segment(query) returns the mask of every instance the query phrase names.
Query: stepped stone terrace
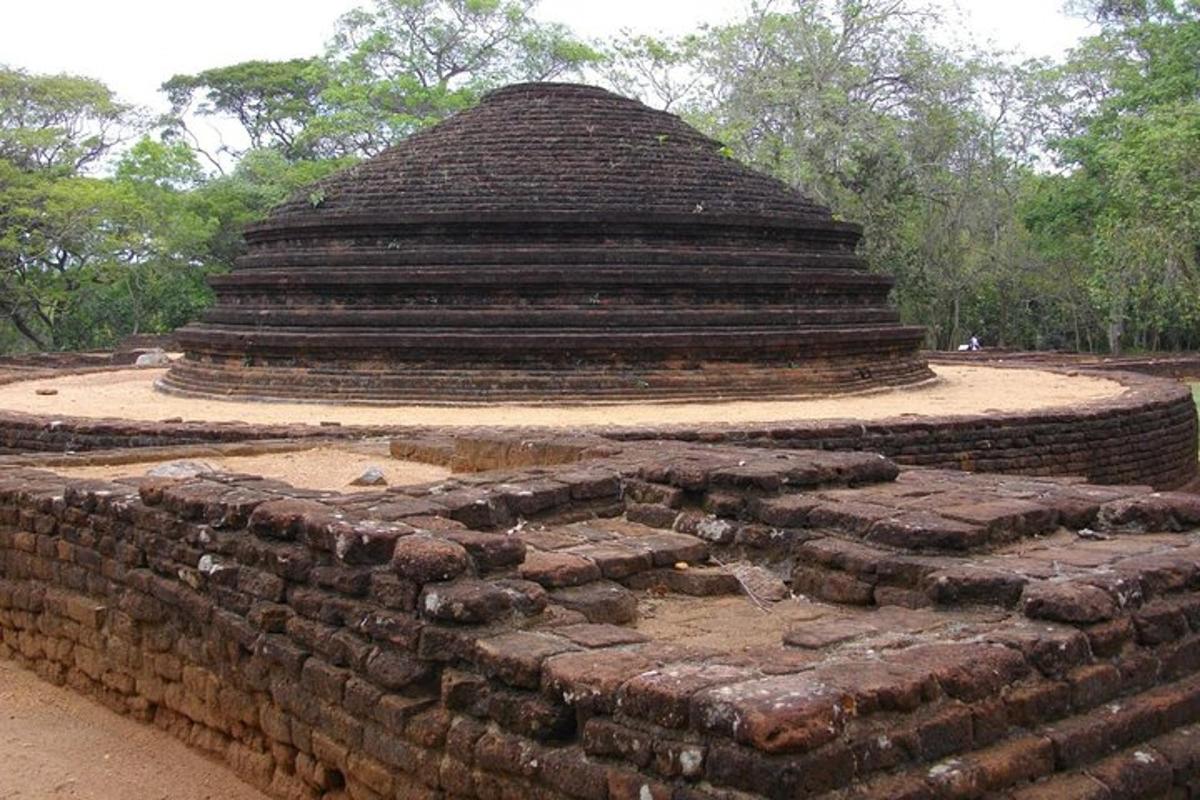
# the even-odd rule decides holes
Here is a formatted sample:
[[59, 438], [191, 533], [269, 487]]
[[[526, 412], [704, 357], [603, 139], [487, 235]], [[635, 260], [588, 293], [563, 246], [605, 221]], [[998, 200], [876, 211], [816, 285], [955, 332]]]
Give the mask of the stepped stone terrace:
[[[878, 454], [568, 436], [542, 438], [425, 433], [389, 439], [395, 458], [441, 465], [455, 472], [437, 482], [350, 493], [299, 489], [271, 478], [215, 471], [179, 478], [71, 479], [69, 465], [128, 461], [130, 452], [9, 456], [0, 470], [0, 654], [222, 758], [247, 781], [280, 798], [533, 798], [723, 800], [758, 798], [1195, 797], [1200, 760], [1200, 495], [1139, 486], [904, 467]], [[169, 456], [214, 455], [209, 446], [177, 446]]]

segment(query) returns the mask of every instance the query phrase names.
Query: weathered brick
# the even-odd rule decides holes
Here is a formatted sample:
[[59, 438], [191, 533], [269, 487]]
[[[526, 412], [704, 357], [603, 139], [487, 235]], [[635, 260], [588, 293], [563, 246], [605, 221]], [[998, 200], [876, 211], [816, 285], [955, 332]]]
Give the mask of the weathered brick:
[[469, 564], [467, 551], [459, 544], [440, 538], [422, 535], [414, 535], [401, 538], [395, 543], [392, 565], [399, 577], [421, 584], [437, 581], [447, 581], [459, 576], [467, 570]]
[[542, 687], [550, 696], [582, 709], [592, 709], [611, 712], [616, 707], [617, 691], [627, 680], [657, 666], [653, 659], [634, 651], [610, 650], [598, 650], [552, 656], [543, 663]]
[[551, 553], [533, 551], [528, 554], [519, 569], [521, 577], [551, 589], [578, 585], [599, 579], [601, 575], [599, 567], [593, 562], [580, 556], [557, 552]]
[[476, 644], [477, 663], [486, 674], [514, 686], [539, 688], [542, 663], [547, 657], [579, 649], [566, 639], [549, 634], [530, 632], [515, 632], [479, 640]]
[[1111, 619], [1117, 614], [1117, 605], [1111, 596], [1102, 589], [1078, 582], [1062, 582], [1058, 583], [1038, 582], [1027, 586], [1022, 600], [1025, 613], [1028, 617], [1077, 624], [1096, 623]]
[[691, 723], [698, 728], [725, 736], [765, 752], [804, 752], [830, 741], [840, 734], [849, 710], [850, 695], [801, 673], [726, 685], [701, 691], [691, 701]]
[[512, 602], [510, 595], [490, 582], [470, 579], [462, 579], [454, 582], [425, 584], [418, 601], [418, 607], [424, 616], [431, 619], [459, 623], [480, 623], [499, 619], [511, 612]]

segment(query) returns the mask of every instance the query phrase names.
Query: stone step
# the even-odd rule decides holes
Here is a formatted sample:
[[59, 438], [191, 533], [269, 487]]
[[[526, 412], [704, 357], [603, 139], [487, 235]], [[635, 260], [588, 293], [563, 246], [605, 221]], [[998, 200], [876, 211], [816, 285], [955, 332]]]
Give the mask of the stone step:
[[[349, 366], [344, 369], [257, 367], [210, 367], [180, 362], [158, 382], [161, 388], [184, 396], [286, 399], [303, 402], [336, 402], [374, 404], [465, 405], [509, 401], [533, 405], [548, 404], [645, 402], [644, 388], [653, 385], [656, 399], [667, 402], [760, 398], [764, 386], [777, 391], [779, 398], [802, 396], [834, 386], [867, 388], [884, 384], [902, 384], [923, 367], [917, 362], [900, 361], [871, 371], [871, 378], [862, 377], [851, 359], [840, 367], [824, 373], [813, 367], [761, 367], [744, 364], [723, 364], [719, 369], [673, 370], [646, 366], [597, 370], [533, 370], [527, 373], [496, 370], [488, 366], [485, 371], [427, 369], [419, 365], [405, 365], [374, 372]], [[431, 400], [425, 389], [436, 384], [439, 398]], [[729, 375], [736, 373], [745, 378], [744, 382], [729, 383]]]
[[603, 579], [628, 582], [640, 574], [676, 569], [676, 565], [697, 565], [707, 561], [709, 546], [701, 539], [684, 534], [669, 532], [621, 520], [597, 520], [567, 526], [518, 531], [516, 535], [529, 548], [525, 560], [519, 567], [520, 576], [550, 589], [581, 585]]
[[879, 776], [860, 776], [855, 784], [821, 796], [819, 800], [883, 800], [887, 798], [946, 800], [1004, 796], [1016, 800], [1044, 800], [1085, 797], [1100, 800], [1164, 796], [1174, 784], [1187, 787], [1200, 773], [1200, 679], [1193, 676], [1105, 704], [1091, 712], [1034, 728], [1014, 728], [1005, 739], [977, 749], [952, 751], [939, 761], [908, 766]]
[[440, 306], [420, 307], [357, 307], [353, 310], [335, 310], [319, 306], [299, 307], [290, 302], [286, 307], [251, 310], [224, 308], [205, 313], [205, 321], [219, 325], [249, 324], [282, 328], [310, 326], [320, 328], [417, 327], [430, 330], [445, 326], [454, 327], [521, 330], [533, 328], [578, 329], [592, 325], [610, 330], [614, 325], [624, 330], [661, 327], [680, 328], [718, 324], [725, 326], [785, 326], [795, 328], [859, 324], [892, 323], [898, 321], [898, 313], [885, 307], [821, 308], [766, 305], [736, 311], [707, 309], [699, 306], [666, 309], [652, 306], [607, 308], [602, 310], [580, 306], [535, 306], [512, 310], [485, 307], [465, 308]]
[[1081, 770], [1053, 776], [1013, 792], [1009, 800], [1057, 800], [1068, 798], [1107, 800], [1176, 797], [1180, 798], [1195, 797], [1200, 793], [1200, 727], [1189, 726], [1115, 753]]
[[363, 246], [349, 250], [315, 243], [283, 253], [268, 251], [251, 252], [238, 258], [236, 278], [246, 274], [246, 270], [266, 272], [287, 269], [295, 278], [309, 277], [307, 267], [314, 270], [310, 280], [321, 280], [320, 275], [333, 267], [345, 273], [406, 267], [433, 272], [440, 268], [467, 263], [474, 269], [519, 267], [521, 271], [543, 271], [556, 268], [580, 275], [602, 271], [626, 271], [640, 267], [668, 267], [684, 273], [701, 273], [708, 267], [739, 265], [745, 268], [862, 269], [865, 261], [855, 253], [835, 249], [798, 251], [791, 249], [757, 249], [749, 255], [744, 248], [711, 243], [699, 248], [694, 241], [681, 241], [673, 245], [627, 242], [619, 250], [605, 244], [558, 242], [540, 245], [532, 239], [502, 248], [449, 241], [432, 244], [410, 241], [403, 249]]

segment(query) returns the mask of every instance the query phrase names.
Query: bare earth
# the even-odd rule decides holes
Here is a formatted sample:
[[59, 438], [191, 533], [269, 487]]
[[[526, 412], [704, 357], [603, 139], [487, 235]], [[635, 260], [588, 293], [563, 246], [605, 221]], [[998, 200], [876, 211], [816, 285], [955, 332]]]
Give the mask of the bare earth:
[[53, 686], [9, 662], [0, 661], [0, 782], [0, 800], [42, 800], [46, 798], [70, 798], [74, 800], [268, 800], [265, 796], [242, 782], [224, 766], [212, 761], [156, 728], [125, 718], [70, 690]]
[[[878, 419], [907, 415], [934, 415], [1016, 411], [1072, 407], [1117, 396], [1125, 389], [1116, 381], [1088, 376], [1072, 376], [1036, 370], [957, 365], [933, 367], [940, 379], [917, 387], [842, 397], [782, 401], [574, 406], [525, 406], [449, 407], [427, 406], [379, 407], [191, 399], [158, 393], [152, 384], [165, 370], [125, 370], [23, 382], [0, 386], [0, 409], [30, 413], [100, 418], [109, 417], [152, 421], [178, 417], [188, 420], [315, 424], [324, 420], [349, 425], [532, 426], [564, 427], [719, 422], [739, 423], [827, 419]], [[37, 396], [37, 389], [56, 389], [57, 396]]]
[[998, 614], [987, 610], [957, 612], [951, 617], [941, 612], [890, 607], [866, 608], [847, 606], [835, 606], [798, 597], [756, 606], [744, 595], [696, 598], [678, 595], [641, 599], [636, 629], [656, 641], [685, 643], [692, 646], [717, 648], [730, 653], [747, 653], [763, 647], [779, 646], [785, 632], [802, 629], [816, 622], [875, 637], [904, 637], [928, 630], [949, 629], [975, 621], [994, 619]]
[[[400, 486], [442, 481], [450, 475], [450, 471], [439, 466], [392, 459], [385, 445], [350, 447], [325, 447], [248, 456], [224, 457], [197, 457], [188, 459], [208, 464], [223, 472], [254, 474], [283, 481], [299, 488], [320, 490], [357, 491], [383, 490], [388, 486], [370, 487], [351, 486], [350, 482], [360, 476], [369, 466], [377, 466], [382, 470], [389, 486]], [[112, 478], [143, 475], [155, 465], [181, 459], [113, 465], [95, 465], [76, 467], [52, 467], [56, 473], [75, 478]]]

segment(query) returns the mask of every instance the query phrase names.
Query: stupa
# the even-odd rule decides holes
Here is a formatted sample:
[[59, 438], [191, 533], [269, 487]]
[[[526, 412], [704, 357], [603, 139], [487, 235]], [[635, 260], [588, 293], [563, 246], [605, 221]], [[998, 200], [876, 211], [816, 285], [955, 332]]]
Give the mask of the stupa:
[[795, 190], [730, 158], [727, 149], [675, 117], [599, 88], [535, 82], [492, 91], [475, 106], [309, 188], [246, 231], [248, 250], [231, 274], [211, 279], [219, 301], [201, 320], [177, 332], [184, 356], [158, 384], [162, 390], [203, 396], [383, 404], [716, 400], [840, 393], [920, 382], [933, 376], [919, 352], [924, 330], [902, 324], [888, 300], [891, 278], [867, 272], [856, 250], [862, 231]]

